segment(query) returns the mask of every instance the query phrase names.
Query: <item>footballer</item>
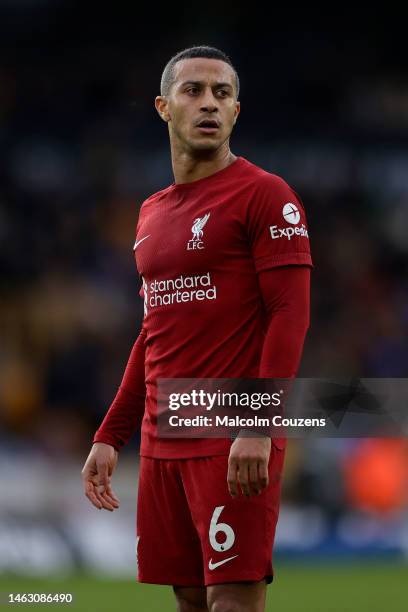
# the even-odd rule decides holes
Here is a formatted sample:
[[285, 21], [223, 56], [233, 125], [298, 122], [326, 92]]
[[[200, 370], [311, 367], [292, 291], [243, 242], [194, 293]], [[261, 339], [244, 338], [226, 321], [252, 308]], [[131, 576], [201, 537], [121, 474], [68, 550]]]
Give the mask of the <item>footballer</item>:
[[[267, 436], [226, 438], [160, 438], [157, 429], [157, 380], [163, 378], [293, 378], [297, 373], [309, 320], [310, 273], [312, 266], [305, 212], [301, 200], [281, 177], [267, 172], [230, 150], [230, 136], [240, 114], [239, 77], [228, 56], [214, 47], [198, 46], [181, 51], [167, 62], [162, 75], [160, 95], [155, 98], [156, 111], [168, 127], [174, 183], [143, 201], [137, 224], [134, 247], [137, 270], [141, 278], [144, 303], [144, 321], [131, 352], [118, 392], [94, 438], [94, 443], [82, 471], [85, 494], [93, 505], [113, 512], [120, 504], [110, 485], [120, 449], [128, 442], [132, 434], [141, 426], [140, 469], [137, 515], [138, 581], [172, 585], [180, 612], [262, 612], [265, 607], [266, 585], [273, 580], [272, 551], [279, 509], [285, 440]], [[259, 110], [268, 121], [268, 100], [259, 95]]]

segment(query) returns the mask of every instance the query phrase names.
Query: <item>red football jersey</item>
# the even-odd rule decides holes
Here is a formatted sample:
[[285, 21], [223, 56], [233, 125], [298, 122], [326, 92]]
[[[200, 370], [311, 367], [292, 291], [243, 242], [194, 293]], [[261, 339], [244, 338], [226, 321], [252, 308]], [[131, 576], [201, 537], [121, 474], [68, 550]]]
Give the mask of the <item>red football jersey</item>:
[[228, 453], [231, 441], [226, 439], [161, 439], [157, 437], [156, 408], [157, 378], [251, 378], [259, 376], [259, 367], [265, 331], [265, 316], [256, 273], [280, 266], [291, 264], [312, 265], [305, 213], [300, 199], [284, 180], [259, 168], [240, 156], [232, 164], [208, 177], [185, 184], [174, 184], [148, 198], [141, 207], [134, 246], [137, 269], [143, 280], [145, 345], [146, 407], [142, 425], [141, 455], [159, 458], [205, 456]]

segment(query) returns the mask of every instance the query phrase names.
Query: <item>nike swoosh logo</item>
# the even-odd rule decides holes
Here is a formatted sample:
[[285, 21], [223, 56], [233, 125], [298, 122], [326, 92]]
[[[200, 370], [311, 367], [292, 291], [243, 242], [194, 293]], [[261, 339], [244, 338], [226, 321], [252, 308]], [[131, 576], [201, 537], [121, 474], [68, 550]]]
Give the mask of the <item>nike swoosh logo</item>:
[[134, 250], [136, 249], [138, 245], [148, 238], [151, 235], [148, 235], [143, 238], [137, 241], [136, 239], [133, 249]]
[[209, 565], [208, 563], [209, 570], [213, 570], [222, 565], [230, 561], [238, 556], [239, 555], [234, 555], [234, 556], [227, 558], [215, 563], [212, 562], [212, 559], [209, 560]]

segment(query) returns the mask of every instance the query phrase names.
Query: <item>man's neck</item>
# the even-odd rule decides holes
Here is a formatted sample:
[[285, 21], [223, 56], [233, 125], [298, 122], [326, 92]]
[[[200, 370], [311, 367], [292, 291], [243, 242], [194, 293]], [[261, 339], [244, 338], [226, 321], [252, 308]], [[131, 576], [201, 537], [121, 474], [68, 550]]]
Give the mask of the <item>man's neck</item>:
[[222, 147], [212, 155], [205, 155], [193, 157], [190, 154], [178, 152], [172, 147], [172, 163], [174, 176], [176, 184], [187, 183], [195, 181], [209, 176], [227, 167], [237, 159], [235, 155], [230, 151], [229, 147]]

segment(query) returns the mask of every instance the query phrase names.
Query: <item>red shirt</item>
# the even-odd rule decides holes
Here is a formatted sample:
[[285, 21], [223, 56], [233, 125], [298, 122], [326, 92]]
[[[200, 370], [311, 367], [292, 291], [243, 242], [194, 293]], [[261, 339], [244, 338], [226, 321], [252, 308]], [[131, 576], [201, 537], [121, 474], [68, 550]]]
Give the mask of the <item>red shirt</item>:
[[[202, 456], [228, 453], [232, 441], [225, 439], [159, 439], [156, 434], [156, 380], [160, 378], [249, 378], [269, 375], [259, 370], [268, 322], [268, 314], [262, 291], [264, 273], [274, 268], [293, 264], [312, 266], [305, 214], [300, 198], [282, 179], [261, 169], [240, 156], [229, 166], [208, 177], [190, 183], [175, 184], [151, 196], [142, 205], [136, 231], [135, 252], [137, 268], [143, 282], [145, 315], [143, 325], [145, 363], [146, 403], [142, 426], [141, 455], [164, 458]], [[291, 376], [293, 372], [285, 371], [275, 376]], [[299, 347], [303, 345], [304, 334], [300, 334]], [[105, 441], [101, 435], [95, 441]]]
[[156, 382], [158, 378], [288, 378], [296, 375], [309, 318], [309, 275], [308, 266], [312, 265], [304, 210], [298, 195], [281, 179], [240, 157], [229, 166], [205, 178], [189, 183], [173, 185], [151, 196], [142, 205], [136, 231], [135, 252], [137, 268], [143, 279], [145, 314], [142, 331], [132, 350], [119, 391], [93, 440], [121, 448], [139, 425], [143, 414], [141, 455], [160, 458], [176, 458], [228, 454], [231, 441], [226, 439], [159, 439], [156, 426]]

